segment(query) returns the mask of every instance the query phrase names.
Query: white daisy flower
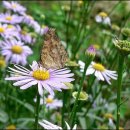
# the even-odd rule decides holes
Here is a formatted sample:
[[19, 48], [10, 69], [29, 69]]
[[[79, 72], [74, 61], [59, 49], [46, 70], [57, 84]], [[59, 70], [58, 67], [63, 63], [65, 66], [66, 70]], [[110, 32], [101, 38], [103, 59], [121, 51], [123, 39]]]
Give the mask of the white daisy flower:
[[[9, 68], [14, 75], [13, 77], [6, 78], [6, 80], [13, 80], [16, 82], [12, 85], [16, 86], [20, 86], [20, 89], [26, 89], [33, 86], [34, 85], [38, 84], [38, 90], [40, 95], [42, 96], [43, 94], [43, 88], [47, 90], [51, 95], [54, 95], [54, 90], [62, 91], [62, 89], [68, 89], [68, 87], [63, 83], [66, 82], [70, 82], [74, 80], [72, 77], [74, 75], [73, 73], [69, 73], [70, 71], [70, 70], [66, 68], [55, 70], [57, 69], [48, 69], [48, 70], [44, 68], [35, 61], [34, 61], [31, 66], [30, 64], [31, 70], [29, 70], [24, 67], [18, 65], [14, 65], [15, 68]], [[18, 75], [15, 75], [16, 74]]]
[[[40, 97], [40, 105], [41, 105], [45, 104], [47, 108], [51, 109], [55, 109], [63, 106], [63, 104], [62, 100], [60, 100], [53, 97], [55, 96], [51, 95], [48, 95], [48, 97], [43, 97], [45, 98], [45, 102], [42, 97], [41, 99]], [[34, 100], [36, 103], [36, 98]]]
[[95, 16], [95, 19], [97, 23], [101, 23], [109, 25], [111, 25], [111, 21], [107, 14], [104, 12], [100, 12], [99, 14]]
[[31, 49], [27, 46], [25, 46], [23, 42], [19, 41], [16, 40], [16, 39], [12, 39], [10, 40], [6, 40], [1, 43], [1, 51], [2, 49], [1, 53], [5, 58], [7, 62], [11, 61], [9, 62], [19, 64], [26, 65], [27, 63], [27, 56], [32, 54], [33, 53]]
[[[117, 75], [116, 71], [107, 70], [103, 65], [98, 63], [92, 62], [91, 63], [86, 72], [86, 75], [94, 74], [97, 78], [99, 80], [105, 81], [109, 84], [111, 84], [110, 79], [112, 79], [116, 80], [117, 79]], [[77, 62], [79, 63], [81, 70], [79, 71], [83, 72], [84, 71], [85, 63], [81, 61]]]
[[[52, 130], [63, 130], [63, 128], [59, 126], [55, 125], [50, 122], [47, 121], [47, 120], [43, 120], [40, 122], [38, 123], [45, 129], [50, 130], [54, 129]], [[71, 129], [67, 122], [65, 122], [67, 127], [67, 130], [71, 130]], [[76, 130], [77, 126], [76, 123], [73, 128], [72, 129], [72, 130]]]

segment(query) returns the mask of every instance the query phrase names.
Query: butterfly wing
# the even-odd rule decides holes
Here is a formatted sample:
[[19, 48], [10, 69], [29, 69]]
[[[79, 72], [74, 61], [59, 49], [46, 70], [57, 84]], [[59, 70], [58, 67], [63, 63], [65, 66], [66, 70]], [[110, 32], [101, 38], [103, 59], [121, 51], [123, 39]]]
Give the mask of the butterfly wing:
[[64, 48], [57, 36], [56, 37], [55, 30], [53, 29], [49, 29], [45, 36], [45, 40], [42, 48], [41, 57], [41, 63], [43, 67], [48, 69], [50, 68], [55, 69], [59, 69], [64, 67], [66, 62], [68, 58], [67, 53]]

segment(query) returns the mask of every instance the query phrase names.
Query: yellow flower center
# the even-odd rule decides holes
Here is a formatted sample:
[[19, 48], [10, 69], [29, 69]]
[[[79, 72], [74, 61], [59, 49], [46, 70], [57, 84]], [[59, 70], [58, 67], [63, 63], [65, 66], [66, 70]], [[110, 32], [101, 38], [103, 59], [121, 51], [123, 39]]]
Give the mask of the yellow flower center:
[[108, 16], [105, 12], [101, 12], [100, 11], [99, 16], [103, 17], [107, 17]]
[[47, 98], [46, 101], [46, 103], [52, 103], [53, 101], [53, 99], [51, 98]]
[[12, 4], [12, 7], [15, 8], [18, 6], [16, 4]]
[[7, 28], [13, 28], [15, 26], [11, 25], [7, 25]]
[[96, 70], [100, 71], [104, 71], [105, 69], [105, 68], [102, 64], [96, 63], [94, 63], [93, 68]]
[[109, 118], [113, 119], [113, 115], [111, 113], [107, 113], [103, 116], [105, 117], [109, 119]]
[[5, 30], [3, 27], [0, 27], [0, 33], [3, 33]]
[[22, 29], [21, 34], [26, 35], [27, 33], [27, 32], [23, 30]]
[[38, 80], [45, 80], [49, 79], [50, 75], [48, 71], [44, 70], [35, 70], [33, 73], [33, 77]]
[[13, 47], [12, 45], [12, 52], [17, 54], [21, 54], [23, 50], [23, 48], [22, 47], [18, 45], [14, 45]]
[[6, 20], [11, 21], [12, 19], [12, 17], [11, 16], [7, 16], [6, 19]]
[[0, 67], [2, 67], [2, 68], [6, 66], [6, 64], [4, 59], [0, 59]]

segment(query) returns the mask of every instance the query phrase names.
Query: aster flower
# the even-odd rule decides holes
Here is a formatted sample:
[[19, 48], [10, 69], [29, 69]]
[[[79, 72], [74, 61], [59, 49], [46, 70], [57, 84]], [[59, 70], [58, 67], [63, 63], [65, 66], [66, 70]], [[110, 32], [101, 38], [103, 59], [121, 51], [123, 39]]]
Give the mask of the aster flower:
[[34, 42], [34, 41], [30, 33], [29, 34], [26, 30], [22, 29], [21, 28], [18, 24], [17, 26], [17, 30], [19, 34], [19, 38], [18, 39], [25, 42], [26, 43], [33, 44]]
[[[43, 121], [38, 123], [45, 129], [50, 130], [52, 129], [55, 130], [53, 129], [58, 130], [63, 130], [63, 128], [59, 126], [55, 125], [50, 122], [49, 122], [46, 120], [41, 120]], [[67, 122], [65, 122], [67, 127], [67, 130], [70, 130], [71, 129]], [[77, 125], [75, 124], [73, 128], [72, 129], [72, 130], [76, 130]]]
[[35, 21], [33, 17], [32, 16], [25, 13], [22, 14], [23, 18], [23, 23], [27, 23], [26, 24], [30, 25]]
[[19, 4], [18, 2], [14, 1], [9, 2], [7, 1], [3, 1], [3, 5], [6, 9], [11, 10], [15, 12], [17, 12], [21, 14], [22, 13], [26, 11], [26, 8]]
[[[45, 104], [47, 108], [51, 109], [55, 109], [59, 107], [62, 107], [63, 105], [63, 104], [62, 100], [57, 100], [59, 99], [54, 98], [54, 96], [50, 95], [48, 95], [47, 99], [46, 97], [44, 102], [43, 98], [40, 98], [40, 105], [41, 105]], [[36, 102], [36, 99], [33, 100]]]
[[32, 54], [32, 50], [27, 46], [25, 46], [23, 42], [19, 41], [15, 40], [17, 39], [12, 39], [10, 40], [6, 40], [1, 43], [2, 44], [1, 49], [2, 50], [1, 53], [5, 58], [5, 59], [8, 63], [9, 60], [12, 64], [13, 63], [19, 64], [26, 65], [27, 61], [27, 56]]
[[70, 71], [69, 69], [65, 68], [57, 70], [55, 69], [48, 69], [48, 70], [44, 68], [35, 61], [34, 61], [31, 66], [30, 64], [31, 70], [29, 70], [23, 67], [18, 65], [14, 65], [15, 68], [9, 68], [11, 71], [11, 73], [16, 73], [20, 76], [15, 76], [8, 78], [5, 79], [8, 80], [13, 80], [16, 82], [12, 85], [16, 86], [20, 86], [20, 89], [26, 89], [34, 85], [38, 84], [38, 90], [40, 95], [42, 96], [43, 94], [43, 88], [44, 88], [52, 95], [54, 95], [53, 89], [54, 90], [62, 91], [62, 89], [68, 89], [67, 86], [65, 86], [64, 82], [70, 82], [74, 80], [72, 77], [74, 75], [73, 73], [69, 73]]
[[15, 14], [12, 15], [9, 13], [2, 14], [4, 13], [0, 14], [0, 22], [5, 23], [14, 24], [21, 23], [23, 19], [23, 17], [21, 16], [19, 16]]
[[105, 12], [101, 12], [97, 15], [96, 15], [95, 19], [97, 23], [101, 23], [109, 25], [111, 25], [111, 21], [107, 14]]
[[[16, 34], [15, 32], [14, 33], [12, 28], [8, 28], [8, 25], [7, 24], [2, 24], [0, 23], [0, 36], [2, 36], [3, 38], [8, 38], [14, 36]], [[13, 33], [12, 32], [13, 32]]]
[[[115, 79], [116, 80], [117, 79], [117, 75], [116, 71], [107, 70], [103, 65], [98, 63], [92, 62], [91, 63], [86, 72], [86, 75], [94, 74], [97, 78], [99, 80], [105, 81], [109, 84], [111, 84], [110, 79]], [[77, 62], [79, 63], [81, 70], [81, 72], [83, 72], [85, 64], [85, 63], [81, 61]]]

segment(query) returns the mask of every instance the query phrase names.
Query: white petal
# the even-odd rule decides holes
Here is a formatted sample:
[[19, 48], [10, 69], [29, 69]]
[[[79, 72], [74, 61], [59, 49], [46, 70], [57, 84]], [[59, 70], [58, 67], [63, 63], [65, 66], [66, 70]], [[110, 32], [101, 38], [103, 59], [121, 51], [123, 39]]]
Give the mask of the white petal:
[[88, 68], [86, 72], [86, 76], [87, 75], [93, 74], [95, 70], [92, 68]]
[[76, 130], [77, 126], [77, 124], [75, 124], [72, 130]]
[[38, 90], [40, 95], [43, 96], [43, 90], [41, 82], [39, 80], [38, 85]]
[[97, 71], [96, 70], [95, 75], [98, 79], [99, 80], [103, 80], [104, 82], [104, 79], [101, 73], [102, 72]]
[[117, 75], [115, 76], [114, 76], [110, 73], [108, 71], [106, 72], [105, 70], [105, 74], [111, 78], [116, 80], [117, 79]]
[[111, 85], [111, 82], [109, 81], [110, 79], [104, 72], [102, 73], [104, 77], [107, 82], [107, 83]]
[[30, 79], [26, 79], [19, 81], [16, 82], [12, 85], [17, 86], [21, 86], [28, 83], [29, 82], [33, 80], [31, 77]]
[[85, 66], [85, 63], [80, 60], [79, 59], [78, 64], [83, 67]]
[[43, 87], [53, 96], [54, 96], [54, 93], [51, 87], [45, 83], [43, 81], [42, 83]]
[[28, 79], [26, 78], [30, 79], [30, 77], [28, 76], [15, 76], [13, 77], [9, 77], [4, 79], [7, 80], [19, 80]]
[[20, 89], [26, 89], [32, 86], [37, 84], [37, 81], [34, 81], [30, 82], [20, 87]]
[[70, 130], [70, 127], [66, 121], [65, 121], [67, 128], [67, 130]]

